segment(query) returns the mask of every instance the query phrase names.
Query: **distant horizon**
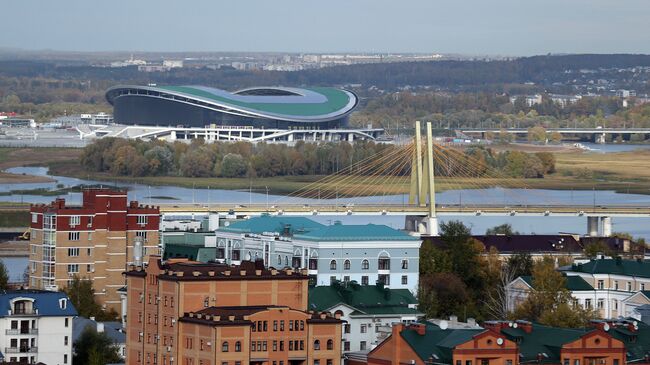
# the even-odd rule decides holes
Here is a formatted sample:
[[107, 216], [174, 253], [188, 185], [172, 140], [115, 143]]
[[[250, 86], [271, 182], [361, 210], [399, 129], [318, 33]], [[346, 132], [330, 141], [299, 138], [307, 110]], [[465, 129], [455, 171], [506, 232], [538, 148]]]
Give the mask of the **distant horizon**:
[[650, 12], [650, 0], [628, 0], [621, 2], [606, 0], [547, 0], [540, 4], [515, 0], [411, 0], [404, 2], [385, 0], [332, 0], [325, 2], [307, 2], [303, 0], [241, 0], [234, 2], [216, 2], [209, 0], [141, 0], [129, 2], [110, 2], [95, 0], [64, 0], [53, 2], [33, 0], [3, 2], [3, 30], [0, 34], [0, 47], [34, 50], [56, 50], [74, 52], [242, 52], [327, 53], [434, 53], [458, 55], [500, 55], [510, 57], [555, 54], [650, 54], [650, 35], [647, 16]]

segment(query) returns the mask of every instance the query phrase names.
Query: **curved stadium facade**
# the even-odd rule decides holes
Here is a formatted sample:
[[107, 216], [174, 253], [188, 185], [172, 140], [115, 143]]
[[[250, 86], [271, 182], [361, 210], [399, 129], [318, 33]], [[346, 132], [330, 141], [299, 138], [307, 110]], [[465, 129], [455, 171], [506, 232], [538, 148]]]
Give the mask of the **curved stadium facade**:
[[117, 123], [131, 125], [202, 127], [213, 125], [220, 126], [244, 126], [258, 128], [293, 129], [329, 129], [345, 127], [349, 115], [357, 105], [358, 100], [355, 94], [346, 90], [331, 88], [296, 88], [276, 87], [250, 88], [231, 93], [223, 90], [201, 86], [118, 86], [107, 90], [106, 97], [108, 102], [114, 106], [114, 119]]
[[293, 142], [300, 140], [309, 141], [349, 141], [375, 139], [384, 133], [382, 129], [348, 127], [348, 116], [358, 104], [358, 97], [350, 91], [333, 88], [310, 88], [260, 87], [231, 92], [203, 86], [127, 86], [111, 87], [106, 93], [107, 100], [114, 108], [114, 121], [118, 125], [106, 126], [84, 126], [78, 129], [82, 138], [111, 136], [129, 138], [175, 140], [202, 139], [206, 141]]

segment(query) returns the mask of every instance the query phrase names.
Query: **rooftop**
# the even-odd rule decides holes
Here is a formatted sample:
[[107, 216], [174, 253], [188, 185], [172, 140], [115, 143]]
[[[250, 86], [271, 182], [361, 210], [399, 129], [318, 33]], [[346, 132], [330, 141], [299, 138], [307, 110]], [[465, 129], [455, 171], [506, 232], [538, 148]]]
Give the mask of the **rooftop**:
[[419, 241], [419, 238], [412, 236], [405, 232], [383, 225], [370, 224], [362, 225], [352, 225], [334, 224], [329, 226], [325, 226], [302, 233], [293, 235], [295, 239], [321, 242], [326, 241]]
[[417, 304], [417, 300], [408, 289], [394, 289], [384, 288], [374, 285], [350, 285], [346, 287], [342, 286], [317, 286], [309, 289], [309, 308], [314, 310], [323, 311], [329, 310], [339, 304], [345, 304], [354, 308], [358, 314], [418, 314], [417, 310], [408, 307]]
[[[592, 286], [581, 277], [573, 275], [571, 276], [564, 275], [565, 279], [565, 288], [570, 291], [590, 291], [594, 290], [593, 286]], [[532, 276], [522, 276], [521, 278], [528, 284], [533, 288], [533, 280]]]
[[562, 270], [569, 272], [575, 272], [591, 274], [612, 274], [626, 276], [635, 276], [639, 277], [650, 278], [650, 260], [627, 260], [620, 258], [603, 258], [589, 261], [589, 262], [581, 264], [575, 264]]
[[[74, 306], [65, 293], [48, 291], [34, 290], [16, 290], [14, 291], [7, 291], [0, 294], [0, 317], [10, 316], [11, 311], [11, 301], [15, 299], [22, 298], [29, 300], [33, 300], [33, 308], [36, 316], [76, 316], [77, 312]], [[66, 299], [64, 308], [61, 308], [60, 299]]]
[[242, 220], [230, 223], [228, 226], [220, 227], [218, 231], [237, 233], [248, 233], [261, 234], [267, 232], [282, 233], [287, 227], [290, 231], [290, 233], [300, 232], [322, 227], [325, 226], [308, 218], [302, 217], [272, 216], [268, 215], [261, 215], [263, 216], [253, 217], [246, 220]]

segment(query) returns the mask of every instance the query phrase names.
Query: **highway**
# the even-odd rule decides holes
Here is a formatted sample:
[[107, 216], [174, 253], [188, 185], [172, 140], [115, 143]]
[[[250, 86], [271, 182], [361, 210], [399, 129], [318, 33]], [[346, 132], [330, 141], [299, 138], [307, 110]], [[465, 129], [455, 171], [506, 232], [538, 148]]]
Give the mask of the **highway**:
[[[546, 132], [551, 133], [558, 132], [562, 134], [650, 134], [650, 128], [547, 128]], [[468, 128], [458, 130], [463, 133], [484, 133], [488, 132], [499, 133], [502, 131], [513, 134], [524, 134], [528, 133], [528, 128], [509, 128], [505, 129], [493, 128]]]

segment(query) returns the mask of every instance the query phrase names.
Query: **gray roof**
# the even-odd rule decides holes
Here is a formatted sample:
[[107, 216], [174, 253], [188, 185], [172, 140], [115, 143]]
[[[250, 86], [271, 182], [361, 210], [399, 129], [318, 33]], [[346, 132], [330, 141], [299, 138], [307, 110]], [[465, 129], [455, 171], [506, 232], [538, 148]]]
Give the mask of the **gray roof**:
[[126, 334], [120, 330], [122, 330], [122, 326], [120, 322], [99, 322], [83, 317], [77, 317], [73, 319], [72, 337], [73, 343], [77, 341], [80, 337], [84, 330], [88, 327], [97, 328], [97, 324], [100, 323], [104, 324], [104, 333], [112, 340], [114, 344], [126, 344]]

